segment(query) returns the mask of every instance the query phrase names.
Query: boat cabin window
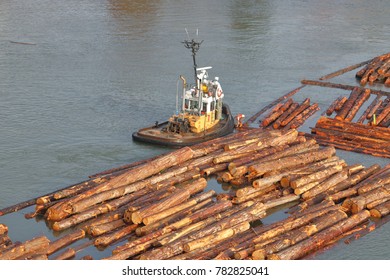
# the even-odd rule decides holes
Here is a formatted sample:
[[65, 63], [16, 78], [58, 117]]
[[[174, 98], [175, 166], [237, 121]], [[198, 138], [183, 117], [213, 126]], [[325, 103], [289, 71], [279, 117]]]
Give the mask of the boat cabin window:
[[191, 100], [187, 99], [185, 99], [184, 105], [186, 110], [190, 111], [194, 111], [193, 110], [198, 108], [198, 101]]
[[210, 111], [214, 111], [215, 109], [215, 101], [213, 101], [212, 103], [211, 101], [210, 107]]
[[201, 110], [202, 114], [204, 114], [208, 112], [208, 103], [204, 102], [203, 101], [202, 112]]

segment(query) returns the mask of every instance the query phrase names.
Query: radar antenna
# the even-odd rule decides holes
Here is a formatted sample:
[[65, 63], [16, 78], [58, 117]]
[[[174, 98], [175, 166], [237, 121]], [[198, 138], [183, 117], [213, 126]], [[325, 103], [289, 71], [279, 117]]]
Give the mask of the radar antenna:
[[[195, 82], [197, 89], [199, 89], [198, 86], [197, 69], [196, 58], [196, 54], [200, 48], [201, 43], [202, 45], [203, 40], [199, 42], [200, 41], [195, 41], [195, 39], [191, 39], [190, 41], [187, 29], [185, 29], [187, 34], [188, 39], [182, 42], [186, 48], [191, 50], [192, 52], [193, 62], [194, 72]], [[197, 31], [197, 37], [198, 35], [198, 29]]]

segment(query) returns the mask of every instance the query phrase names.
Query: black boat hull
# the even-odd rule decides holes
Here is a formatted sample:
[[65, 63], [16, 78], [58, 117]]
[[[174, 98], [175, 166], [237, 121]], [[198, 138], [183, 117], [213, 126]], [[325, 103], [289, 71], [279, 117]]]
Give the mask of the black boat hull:
[[151, 144], [164, 146], [177, 147], [189, 146], [220, 137], [225, 136], [233, 132], [235, 127], [234, 120], [229, 107], [227, 104], [223, 104], [222, 112], [223, 118], [219, 122], [219, 123], [212, 128], [201, 133], [188, 133], [181, 135], [174, 133], [163, 131], [163, 128], [167, 126], [168, 121], [162, 123], [154, 126], [143, 128], [138, 131], [133, 133], [132, 136], [133, 140], [139, 142], [143, 142]]

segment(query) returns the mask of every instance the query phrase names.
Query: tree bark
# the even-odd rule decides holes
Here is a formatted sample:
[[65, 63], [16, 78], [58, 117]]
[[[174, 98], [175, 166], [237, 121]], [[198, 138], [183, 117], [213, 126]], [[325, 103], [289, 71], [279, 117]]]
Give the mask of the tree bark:
[[315, 218], [321, 215], [327, 214], [330, 210], [334, 210], [331, 208], [324, 208], [297, 218], [291, 221], [288, 221], [259, 235], [254, 239], [253, 240], [254, 243], [259, 243], [275, 237], [282, 234], [304, 225], [308, 223]]
[[260, 116], [268, 110], [273, 107], [280, 102], [287, 99], [291, 97], [300, 91], [304, 86], [304, 85], [293, 90], [282, 96], [270, 103], [248, 119], [244, 124], [247, 126], [252, 123]]
[[381, 97], [382, 97], [381, 95], [377, 95], [376, 97], [366, 109], [359, 119], [358, 119], [357, 123], [363, 124], [365, 120], [367, 120], [371, 118], [373, 114], [374, 114], [381, 104], [382, 102]]
[[334, 155], [336, 151], [334, 147], [327, 147], [317, 151], [299, 154], [275, 160], [272, 160], [268, 162], [250, 166], [249, 169], [250, 173], [249, 176], [253, 178], [258, 177], [262, 175], [267, 172], [274, 170], [278, 170], [286, 168], [290, 168], [296, 166], [303, 166], [303, 165], [329, 158]]
[[131, 218], [132, 222], [136, 224], [142, 223], [144, 218], [153, 215], [169, 208], [175, 206], [184, 202], [189, 199], [192, 193], [198, 192], [203, 190], [207, 185], [207, 181], [203, 178], [198, 180], [199, 184], [194, 185], [193, 191], [187, 188], [179, 190], [175, 192], [166, 198], [145, 208], [136, 211], [132, 213]]
[[201, 238], [191, 241], [183, 245], [184, 252], [189, 252], [195, 250], [212, 243], [221, 241], [231, 237], [239, 233], [249, 230], [250, 226], [249, 222], [244, 222], [239, 224], [235, 225], [230, 228], [223, 230], [217, 232], [213, 234], [207, 235]]
[[291, 104], [287, 110], [283, 112], [283, 114], [278, 117], [274, 122], [272, 126], [275, 129], [277, 129], [282, 126], [281, 125], [284, 119], [285, 119], [291, 114], [299, 107], [299, 103], [294, 102], [294, 103]]
[[171, 215], [172, 215], [185, 209], [193, 206], [204, 200], [209, 198], [213, 196], [215, 196], [215, 191], [212, 190], [210, 191], [202, 194], [187, 201], [159, 212], [153, 215], [148, 216], [144, 218], [143, 218], [142, 222], [146, 225], [147, 225], [151, 224]]
[[[48, 209], [48, 220], [58, 221], [74, 213], [73, 207], [75, 203], [91, 196], [113, 188], [118, 188], [135, 182], [156, 174], [163, 170], [175, 165], [179, 165], [184, 162], [192, 158], [193, 158], [194, 153], [191, 148], [185, 147], [170, 153], [166, 155], [151, 161], [147, 164], [135, 167], [105, 183], [101, 184], [86, 191], [80, 194], [76, 197], [64, 203], [60, 203]], [[122, 191], [119, 196], [123, 195]]]
[[254, 259], [265, 259], [267, 255], [273, 254], [285, 249], [291, 246], [309, 238], [313, 235], [327, 228], [348, 217], [346, 213], [340, 210], [335, 210], [314, 219], [310, 224], [296, 229], [286, 234], [282, 235], [280, 239], [269, 244], [265, 246], [255, 246], [256, 251], [252, 255]]
[[122, 227], [115, 231], [99, 237], [95, 239], [94, 244], [97, 247], [105, 247], [135, 232], [135, 231], [138, 226], [137, 224], [131, 224], [133, 225], [129, 225]]
[[40, 254], [45, 253], [49, 245], [50, 240], [45, 236], [39, 236], [29, 240], [28, 240], [19, 245], [13, 247], [0, 253], [0, 260], [12, 260], [19, 259], [28, 254]]
[[326, 245], [329, 242], [358, 225], [367, 220], [370, 216], [369, 211], [365, 210], [346, 219], [341, 221], [330, 227], [326, 229], [321, 231], [310, 238], [296, 244], [290, 247], [275, 254], [271, 254], [266, 258], [273, 260], [278, 260], [299, 259], [305, 256], [311, 252], [319, 249]]
[[370, 212], [371, 216], [375, 218], [381, 218], [389, 214], [390, 212], [390, 200], [387, 201], [371, 209]]
[[47, 255], [50, 255], [67, 246], [85, 237], [85, 231], [81, 229], [79, 229], [64, 236], [54, 241], [50, 242], [46, 252]]
[[390, 197], [390, 184], [389, 184], [382, 187], [375, 188], [375, 189], [369, 192], [363, 194], [356, 197], [351, 198], [351, 211], [354, 215], [355, 214], [366, 208], [367, 204], [376, 200], [382, 199], [385, 198]]
[[330, 188], [335, 185], [347, 179], [348, 177], [347, 172], [344, 171], [340, 171], [342, 172], [336, 173], [318, 185], [302, 194], [301, 198], [302, 197], [305, 201], [316, 196], [320, 194], [321, 193], [325, 192]]
[[[337, 88], [347, 90], [352, 90], [356, 87], [355, 86], [340, 84], [335, 83], [318, 81], [312, 80], [303, 80], [300, 82], [304, 85], [309, 85], [325, 87], [333, 88]], [[390, 96], [390, 93], [385, 91], [379, 90], [371, 90], [371, 93], [376, 94], [387, 96]], [[364, 87], [360, 87], [360, 89], [365, 89]]]
[[343, 170], [343, 166], [341, 165], [334, 165], [310, 174], [306, 175], [303, 176], [291, 181], [289, 185], [294, 189], [299, 188], [303, 186], [313, 182], [319, 181], [330, 176]]
[[292, 112], [289, 116], [284, 119], [281, 123], [282, 126], [286, 126], [289, 123], [298, 115], [310, 106], [310, 100], [311, 99], [307, 98], [297, 107], [297, 109]]
[[362, 91], [358, 97], [356, 99], [350, 109], [345, 118], [345, 121], [352, 121], [355, 116], [363, 104], [365, 102], [370, 98], [371, 92], [370, 94], [370, 89], [365, 89], [367, 90]]

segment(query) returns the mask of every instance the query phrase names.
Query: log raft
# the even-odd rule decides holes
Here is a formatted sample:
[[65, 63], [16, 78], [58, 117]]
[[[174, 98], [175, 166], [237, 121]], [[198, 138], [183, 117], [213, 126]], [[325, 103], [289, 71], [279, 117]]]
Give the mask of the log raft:
[[[24, 203], [0, 212], [3, 215], [35, 204], [36, 209], [31, 216], [40, 216], [46, 221], [47, 225], [57, 232], [53, 241], [44, 236], [21, 242], [11, 242], [7, 236], [8, 228], [0, 223], [0, 259], [85, 259], [78, 253], [90, 246], [111, 252], [105, 259], [299, 259], [335, 241], [371, 218], [370, 224], [388, 215], [390, 211], [389, 202], [390, 166], [373, 165], [368, 168], [360, 164], [348, 166], [343, 159], [338, 158], [334, 147], [321, 147], [325, 140], [337, 147], [351, 147], [388, 155], [390, 135], [386, 124], [390, 122], [388, 93], [354, 86], [347, 86], [317, 81], [303, 83], [343, 88], [351, 91], [349, 97], [338, 98], [327, 110], [328, 117], [322, 116], [309, 136], [295, 130], [319, 109], [318, 103], [311, 103], [309, 97], [300, 103], [291, 99], [303, 86], [292, 91], [270, 104], [249, 120], [248, 124], [267, 111], [271, 111], [263, 120], [260, 128], [247, 129], [234, 134], [170, 152], [153, 158], [98, 173], [86, 181]], [[220, 194], [208, 189], [208, 178], [218, 176], [235, 186], [228, 193]], [[378, 64], [376, 72], [362, 73], [362, 82], [375, 83], [380, 75], [387, 75], [388, 67], [387, 59], [383, 58], [384, 63]], [[265, 225], [261, 224], [262, 219], [278, 209], [291, 206], [288, 218]], [[372, 95], [376, 95], [357, 122], [353, 122]], [[325, 79], [360, 66], [355, 65], [323, 78]], [[375, 61], [366, 61], [367, 66]]]
[[[296, 255], [287, 255], [284, 250], [291, 250], [303, 242], [310, 244], [321, 236], [324, 245], [337, 237], [332, 235], [336, 230], [332, 228], [342, 221], [356, 220], [353, 215], [363, 214], [366, 221], [368, 212], [373, 218], [382, 217], [388, 214], [390, 166], [382, 168], [377, 164], [367, 168], [360, 164], [348, 165], [336, 155], [334, 147], [320, 147], [314, 139], [301, 139], [296, 130], [280, 130], [271, 133], [260, 128], [242, 138], [221, 139], [217, 149], [209, 149], [206, 153], [203, 146], [186, 151], [193, 155], [176, 166], [168, 167], [157, 174], [150, 172], [148, 176], [126, 185], [128, 192], [117, 193], [123, 186], [103, 190], [96, 188], [97, 193], [93, 193], [91, 187], [84, 190], [88, 195], [78, 193], [56, 203], [62, 205], [73, 200], [73, 205], [84, 206], [51, 224], [48, 213], [39, 213], [61, 236], [51, 241], [41, 237], [39, 250], [29, 244], [35, 241], [5, 245], [1, 243], [0, 257], [6, 259], [75, 259], [85, 247], [94, 246], [102, 250], [113, 250], [103, 259], [200, 259], [223, 258], [301, 258], [309, 252], [303, 251]], [[231, 162], [225, 161], [221, 170], [238, 180], [245, 179], [245, 185], [237, 187], [229, 196], [222, 196], [211, 190], [207, 190], [208, 182], [207, 178], [215, 175], [201, 171], [221, 164], [216, 158], [227, 158], [231, 155], [237, 155]], [[284, 220], [265, 226], [253, 226], [278, 208], [288, 206], [301, 208]], [[56, 206], [55, 200], [41, 198], [38, 205], [51, 205], [46, 210]], [[348, 230], [358, 225], [350, 222], [345, 226], [341, 224], [336, 229]], [[89, 204], [93, 196], [100, 197], [98, 204]], [[259, 157], [247, 156], [250, 150], [255, 150]], [[3, 238], [8, 229], [2, 225], [0, 234]], [[74, 245], [87, 238], [91, 239], [78, 247]], [[108, 178], [103, 185], [114, 184]], [[344, 192], [348, 194], [336, 199], [337, 195]], [[131, 168], [116, 176], [132, 172]], [[107, 192], [107, 196], [100, 195]]]

